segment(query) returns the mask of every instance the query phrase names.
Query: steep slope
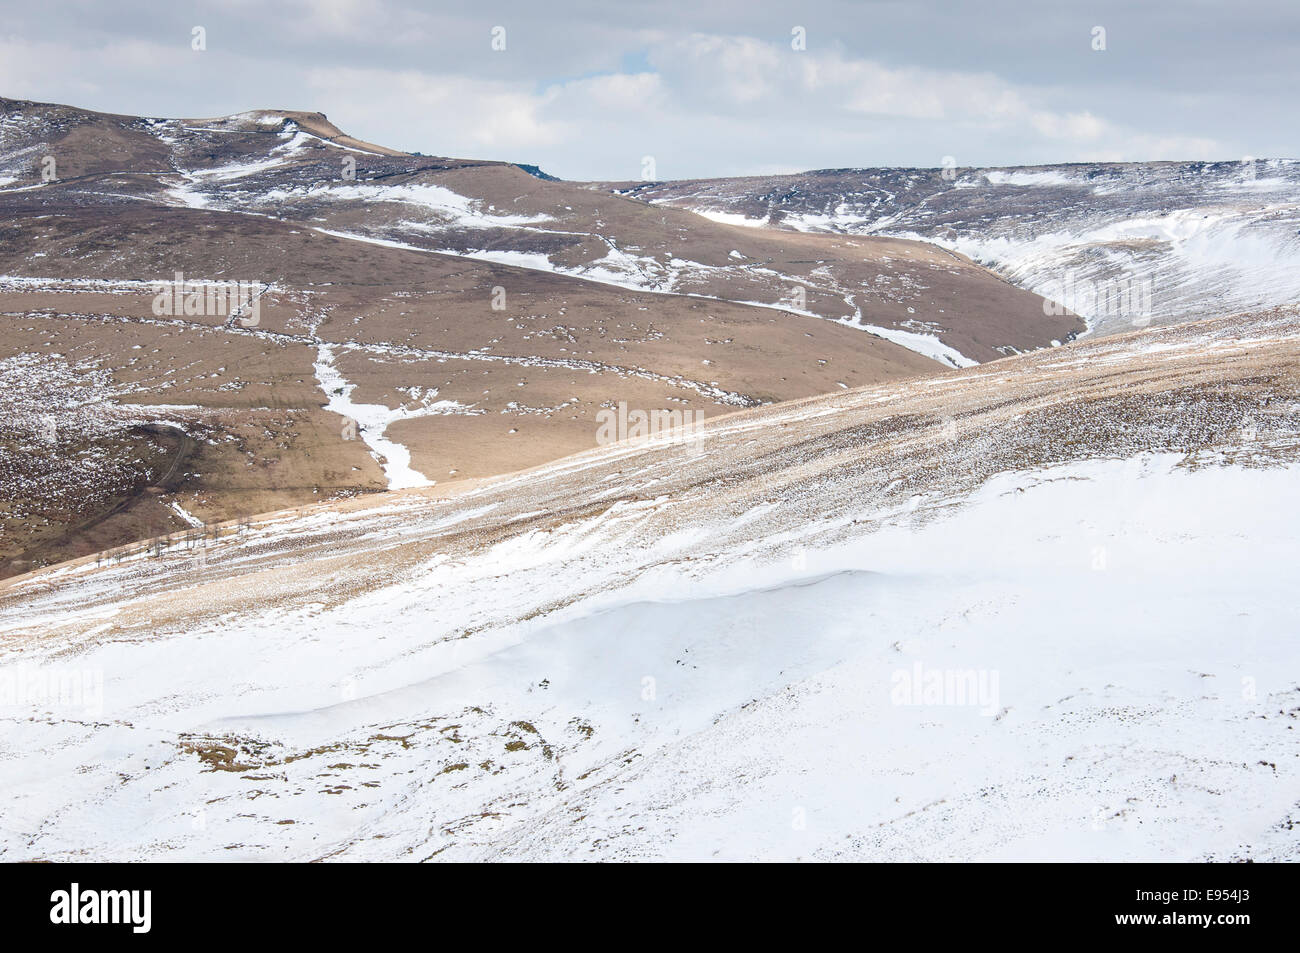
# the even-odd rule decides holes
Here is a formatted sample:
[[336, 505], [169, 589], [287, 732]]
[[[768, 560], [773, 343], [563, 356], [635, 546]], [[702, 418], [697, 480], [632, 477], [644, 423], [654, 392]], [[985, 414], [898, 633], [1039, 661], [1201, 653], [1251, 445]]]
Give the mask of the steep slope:
[[1017, 285], [1043, 295], [1087, 317], [1095, 333], [1122, 331], [1150, 323], [1185, 320], [1297, 303], [1300, 292], [1300, 160], [1250, 159], [1239, 162], [1105, 163], [987, 169], [839, 169], [784, 176], [612, 185], [618, 192], [663, 206], [686, 208], [730, 222], [853, 236], [892, 235], [933, 242], [993, 268]]
[[70, 858], [457, 859], [497, 858], [1294, 859], [1299, 698], [1294, 588], [1300, 436], [1300, 314], [1293, 309], [1157, 328], [957, 371], [736, 412], [708, 422], [697, 442], [623, 442], [508, 477], [325, 505], [267, 518], [201, 546], [192, 540], [102, 565], [91, 559], [8, 581], [0, 591], [4, 676], [15, 697], [0, 730], [8, 786], [0, 844], [5, 860]]

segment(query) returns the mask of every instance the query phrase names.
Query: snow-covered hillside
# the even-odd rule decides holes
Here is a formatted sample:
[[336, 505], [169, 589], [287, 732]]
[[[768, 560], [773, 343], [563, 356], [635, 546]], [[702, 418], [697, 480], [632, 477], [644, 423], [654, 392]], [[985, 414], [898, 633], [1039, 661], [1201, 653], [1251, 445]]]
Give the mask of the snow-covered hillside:
[[95, 559], [12, 580], [0, 592], [4, 709], [0, 740], [7, 792], [0, 814], [3, 859], [479, 859], [483, 858], [1294, 859], [1300, 704], [1300, 607], [1294, 594], [1300, 476], [1300, 314], [1280, 311], [1088, 341], [930, 378], [840, 392], [713, 419], [697, 444], [616, 444], [517, 475], [281, 514], [211, 543], [97, 567]]
[[1084, 164], [1025, 168], [925, 170], [895, 169], [834, 170], [768, 178], [708, 180], [655, 184], [631, 191], [645, 200], [691, 209], [738, 224], [864, 235], [884, 235], [920, 239], [950, 248], [998, 271], [1017, 285], [1063, 304], [1087, 318], [1094, 333], [1124, 331], [1153, 322], [1190, 319], [1297, 303], [1300, 294], [1300, 160], [1250, 159], [1239, 162]]

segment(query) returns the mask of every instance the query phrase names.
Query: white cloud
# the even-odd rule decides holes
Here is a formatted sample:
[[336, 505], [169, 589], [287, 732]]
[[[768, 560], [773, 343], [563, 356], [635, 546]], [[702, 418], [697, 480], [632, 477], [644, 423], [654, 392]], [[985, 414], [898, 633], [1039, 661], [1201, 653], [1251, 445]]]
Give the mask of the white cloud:
[[545, 102], [550, 105], [563, 105], [571, 113], [579, 113], [588, 109], [611, 110], [629, 112], [645, 109], [660, 108], [665, 105], [664, 88], [661, 75], [654, 73], [620, 74], [595, 76], [567, 82], [550, 88], [546, 93]]
[[330, 115], [348, 132], [360, 124], [391, 130], [389, 140], [380, 142], [414, 151], [477, 158], [507, 158], [516, 153], [563, 142], [576, 131], [565, 122], [546, 120], [541, 114], [550, 97], [531, 92], [525, 84], [409, 71], [398, 72], [375, 69], [319, 68], [308, 71], [307, 82], [318, 101], [330, 103]]
[[[214, 20], [205, 54], [189, 50], [187, 30], [164, 35], [34, 41], [0, 38], [0, 92], [118, 112], [193, 116], [263, 107], [320, 109], [347, 132], [378, 143], [431, 154], [533, 162], [566, 178], [635, 178], [644, 155], [655, 155], [659, 177], [759, 174], [765, 170], [878, 165], [937, 166], [949, 154], [962, 166], [1077, 161], [1219, 158], [1237, 156], [1243, 148], [1207, 135], [1181, 135], [1175, 124], [1134, 124], [1132, 109], [1116, 119], [1102, 90], [1086, 105], [1077, 86], [1035, 86], [1014, 82], [994, 72], [892, 64], [825, 45], [795, 52], [787, 40], [697, 32], [629, 33], [641, 46], [632, 68], [566, 78], [520, 68], [520, 55], [544, 58], [529, 30], [511, 26], [510, 53], [492, 54], [480, 23], [471, 32], [478, 59], [469, 62], [429, 58], [439, 69], [364, 63], [347, 55], [304, 60], [290, 48], [281, 59], [222, 42], [231, 29]], [[295, 38], [343, 34], [354, 20], [361, 39], [405, 29], [405, 36], [382, 40], [408, 51], [415, 39], [433, 44], [430, 15], [369, 0], [333, 0], [320, 15], [292, 28]], [[580, 56], [559, 62], [587, 62], [594, 54], [574, 36]], [[49, 64], [76, 62], [77, 70], [47, 68]]]
[[725, 114], [761, 106], [764, 112], [779, 114], [786, 123], [824, 125], [826, 136], [835, 139], [834, 124], [849, 117], [926, 122], [953, 129], [950, 152], [959, 151], [961, 137], [980, 129], [1037, 145], [1055, 145], [1063, 161], [1079, 156], [1078, 148], [1106, 149], [1133, 159], [1152, 158], [1141, 150], [1157, 148], [1180, 156], [1214, 154], [1219, 144], [1205, 137], [1151, 137], [1086, 112], [1054, 110], [1046, 103], [1053, 91], [1019, 87], [992, 74], [890, 66], [872, 60], [849, 58], [837, 50], [799, 51], [745, 37], [695, 35], [655, 52], [654, 61], [664, 69], [664, 87], [673, 93], [683, 111], [708, 107]]

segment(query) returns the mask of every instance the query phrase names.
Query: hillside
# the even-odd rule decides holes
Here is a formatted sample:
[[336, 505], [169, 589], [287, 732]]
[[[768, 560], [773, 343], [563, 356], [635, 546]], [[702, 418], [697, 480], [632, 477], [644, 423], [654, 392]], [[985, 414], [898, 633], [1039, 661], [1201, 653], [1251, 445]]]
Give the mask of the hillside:
[[[0, 383], [6, 424], [0, 435], [0, 574], [9, 574], [192, 526], [323, 500], [514, 471], [596, 446], [598, 413], [618, 407], [691, 410], [709, 417], [741, 408], [925, 374], [1067, 339], [1083, 326], [1073, 316], [1044, 317], [1041, 299], [940, 248], [912, 241], [761, 233], [535, 176], [506, 163], [409, 155], [351, 139], [318, 113], [259, 110], [219, 119], [163, 120], [95, 113], [64, 106], [0, 99]], [[247, 290], [245, 311], [188, 306], [185, 288], [202, 290], [230, 281]], [[159, 314], [157, 282], [185, 281], [168, 312]]]
[[1018, 286], [1041, 294], [1085, 317], [1093, 333], [1116, 333], [1151, 324], [1177, 322], [1300, 302], [1300, 160], [1245, 159], [1227, 162], [1084, 163], [1029, 167], [921, 169], [830, 169], [792, 175], [652, 183], [617, 183], [600, 186], [663, 207], [686, 208], [725, 222], [842, 236], [895, 236], [932, 242], [993, 269]]
[[179, 537], [161, 551], [69, 564], [9, 581], [0, 588], [0, 657], [7, 668], [59, 674], [82, 691], [0, 734], [10, 800], [0, 832], [3, 859], [566, 859], [1295, 860], [1298, 609], [1293, 596], [1300, 430], [1300, 312], [1280, 309], [1100, 338], [932, 377], [890, 381], [710, 419], [696, 443], [617, 443], [512, 475], [325, 504], [261, 519], [204, 543]]

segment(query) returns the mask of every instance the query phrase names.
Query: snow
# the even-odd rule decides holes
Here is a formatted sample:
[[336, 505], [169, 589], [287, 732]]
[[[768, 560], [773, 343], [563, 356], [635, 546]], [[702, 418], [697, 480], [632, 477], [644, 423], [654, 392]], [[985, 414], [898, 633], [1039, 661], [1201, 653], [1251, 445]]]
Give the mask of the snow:
[[319, 343], [314, 368], [318, 383], [327, 399], [326, 409], [344, 417], [346, 430], [340, 434], [341, 439], [360, 439], [370, 448], [372, 455], [384, 470], [390, 490], [433, 485], [432, 481], [410, 466], [410, 449], [387, 436], [387, 428], [397, 421], [437, 415], [478, 413], [472, 408], [453, 400], [435, 400], [438, 391], [416, 387], [398, 388], [407, 391], [415, 406], [404, 404], [395, 409], [383, 404], [356, 403], [351, 396], [356, 385], [346, 380], [336, 365], [335, 349], [368, 351], [383, 348]]
[[712, 209], [699, 208], [695, 210], [696, 214], [713, 221], [723, 224], [756, 228], [766, 227], [769, 223], [771, 217], [765, 216], [760, 219], [738, 214], [724, 212]]
[[483, 228], [518, 227], [552, 221], [549, 215], [511, 215], [496, 213], [479, 201], [462, 195], [442, 186], [426, 184], [387, 185], [383, 186], [366, 184], [344, 185], [329, 183], [306, 188], [270, 190], [259, 198], [262, 205], [309, 198], [336, 201], [359, 201], [368, 203], [391, 202], [421, 207], [447, 220], [447, 227]]
[[204, 525], [202, 521], [189, 512], [177, 501], [172, 501], [168, 503], [170, 509], [188, 525], [192, 527], [200, 527]]
[[[1287, 305], [1300, 300], [1300, 162], [1263, 158], [1253, 163], [1151, 163], [963, 170], [958, 181], [948, 182], [898, 169], [861, 169], [860, 183], [824, 181], [815, 175], [794, 178], [774, 201], [780, 227], [803, 231], [888, 236], [935, 243], [993, 269], [1016, 285], [1062, 303], [1064, 285], [1085, 286], [1073, 305], [1095, 334], [1127, 331], [1153, 322], [1175, 322]], [[655, 190], [649, 200], [687, 206], [708, 217], [744, 218], [726, 210], [751, 199], [747, 185], [719, 180], [695, 191]], [[1132, 309], [1114, 299], [1125, 292], [1137, 294], [1151, 306]]]
[[956, 349], [942, 342], [936, 335], [926, 334], [856, 322], [845, 322], [866, 330], [887, 340], [940, 362], [958, 368], [975, 366], [978, 362], [964, 356]]
[[0, 275], [0, 289], [8, 290], [33, 291], [51, 290], [62, 293], [91, 292], [105, 294], [128, 294], [155, 295], [154, 287], [158, 281], [154, 279], [130, 279], [126, 278], [114, 279], [90, 278], [38, 278], [26, 276]]
[[1005, 185], [1023, 187], [1060, 186], [1088, 187], [1077, 180], [1063, 173], [1053, 170], [1036, 171], [1014, 170], [991, 170], [983, 174], [985, 178], [991, 185]]
[[[957, 410], [978, 381], [1021, 373], [1034, 400], [1005, 412], [1052, 410], [1048, 371], [1144, 361], [1146, 393], [1162, 398], [1198, 384], [1195, 356], [1247, 362], [1257, 337], [1112, 339], [1028, 362], [832, 395], [724, 420], [714, 430], [720, 447], [749, 447], [774, 468], [745, 483], [720, 466], [685, 492], [668, 493], [634, 446], [614, 445], [491, 482], [495, 498], [476, 486], [278, 516], [204, 552], [202, 569], [145, 558], [106, 571], [69, 563], [12, 586], [0, 606], [0, 760], [4, 765], [0, 859], [200, 859], [1157, 860], [1300, 859], [1292, 830], [1300, 771], [1293, 729], [1300, 706], [1300, 604], [1295, 597], [1300, 466], [1268, 465], [1215, 443], [1218, 461], [1157, 452], [1030, 468], [945, 483], [948, 471], [993, 455], [982, 441], [925, 460], [923, 493], [906, 460], [934, 432], [876, 425]], [[1036, 233], [964, 233], [946, 241], [1032, 287], [1083, 259], [1174, 284], [1176, 293], [1298, 298], [1295, 235], [1274, 193], [1291, 185], [1278, 174], [1214, 187], [1242, 205], [1053, 222]], [[347, 354], [390, 353], [669, 378], [590, 362], [316, 341], [315, 377], [328, 404], [380, 462], [390, 490], [431, 486], [389, 431], [397, 421], [473, 409], [408, 386], [411, 407], [357, 402]], [[50, 410], [86, 408], [78, 420], [157, 420], [195, 405], [130, 405], [97, 365], [35, 352], [0, 361], [0, 378], [37, 395], [18, 422], [35, 442], [48, 440]], [[397, 222], [396, 231], [532, 226], [550, 217], [508, 215], [440, 186], [330, 186], [328, 197], [417, 207], [444, 224]], [[610, 241], [606, 258], [569, 274], [665, 292], [694, 275], [751, 269], [627, 254]], [[175, 198], [203, 206], [223, 187], [273, 167], [317, 139], [292, 130], [272, 158], [189, 173]], [[844, 321], [956, 368], [975, 363], [913, 321], [908, 331], [862, 324]], [[842, 202], [784, 220], [801, 228], [895, 227]], [[1085, 444], [1091, 420], [1082, 400], [1060, 406], [1063, 428], [1036, 435], [1046, 443]], [[992, 170], [989, 184], [1029, 188], [1080, 184], [1055, 170]], [[528, 495], [596, 464], [609, 467], [557, 507]], [[64, 290], [141, 294], [147, 280], [58, 279]], [[483, 249], [458, 254], [558, 272], [547, 254]], [[897, 447], [897, 472], [856, 454], [875, 441]], [[1227, 380], [1246, 394], [1278, 374], [1275, 354], [1256, 377]], [[228, 743], [234, 768], [218, 770], [199, 758]], [[805, 441], [796, 425], [822, 415], [838, 419]], [[775, 422], [794, 428], [781, 446], [757, 440]], [[46, 287], [57, 280], [0, 277], [0, 288]], [[162, 500], [184, 522], [201, 524], [178, 500]], [[260, 196], [269, 202], [317, 195], [303, 189]], [[769, 222], [713, 212], [714, 219], [753, 227]], [[252, 112], [236, 119], [268, 126], [279, 120]], [[684, 381], [739, 406], [744, 398]], [[898, 417], [868, 418], [871, 403]], [[932, 388], [933, 404], [907, 403]], [[345, 236], [399, 248], [393, 239]]]
[[[273, 858], [609, 859], [1184, 860], [1230, 856], [1246, 840], [1266, 855], [1293, 856], [1294, 841], [1271, 825], [1290, 810], [1298, 777], [1288, 718], [1274, 713], [1297, 705], [1300, 609], [1290, 594], [1300, 521], [1295, 504], [1296, 469], [1180, 469], [1178, 457], [1154, 455], [1003, 474], [918, 523], [915, 508], [848, 516], [881, 519], [882, 527], [834, 548], [806, 547], [793, 562], [752, 547], [719, 551], [703, 573], [673, 556], [710, 535], [707, 528], [620, 553], [623, 531], [673, 499], [644, 500], [553, 532], [511, 538], [453, 562], [435, 554], [418, 574], [333, 608], [259, 609], [178, 635], [88, 647], [76, 668], [106, 675], [100, 731], [42, 720], [3, 736], [10, 800], [0, 845], [9, 860], [87, 849], [102, 857]], [[196, 772], [197, 761], [168, 756], [177, 735], [259, 738], [281, 756], [274, 767], [241, 772]], [[899, 684], [919, 672], [982, 677], [985, 696], [899, 698]], [[589, 574], [628, 581], [522, 622], [517, 614], [541, 598], [553, 604]]]
[[314, 365], [316, 377], [327, 399], [326, 409], [335, 413], [354, 423], [356, 432], [353, 436], [364, 441], [383, 468], [390, 490], [432, 485], [432, 481], [410, 466], [410, 452], [408, 448], [387, 438], [385, 434], [389, 424], [411, 415], [402, 410], [394, 410], [383, 404], [367, 404], [354, 402], [350, 396], [356, 385], [348, 382], [336, 368], [333, 350], [327, 343], [318, 346], [318, 358]]
[[991, 262], [1015, 284], [1059, 301], [1067, 284], [1099, 292], [1081, 296], [1085, 306], [1079, 309], [1095, 328], [1118, 331], [1131, 327], [1130, 316], [1085, 309], [1089, 300], [1105, 300], [1106, 287], [1142, 291], [1153, 304], [1147, 318], [1176, 318], [1199, 313], [1207, 301], [1221, 302], [1222, 311], [1253, 310], [1300, 300], [1300, 270], [1294, 266], [1300, 254], [1300, 237], [1275, 226], [1275, 214], [1265, 211], [1184, 209], [1159, 216], [1135, 216], [1089, 228], [1042, 232], [1029, 239], [1006, 236], [932, 236], [928, 239], [979, 261]]
[[538, 252], [528, 252], [512, 250], [500, 250], [486, 249], [477, 251], [457, 253], [450, 251], [442, 251], [443, 254], [457, 254], [461, 257], [466, 257], [510, 266], [562, 274], [551, 262], [546, 254]]
[[199, 183], [216, 182], [228, 182], [264, 172], [282, 165], [302, 150], [314, 137], [304, 132], [296, 130], [296, 125], [284, 143], [270, 150], [266, 158], [240, 163], [234, 163], [210, 169], [191, 170], [186, 174], [188, 178]]

